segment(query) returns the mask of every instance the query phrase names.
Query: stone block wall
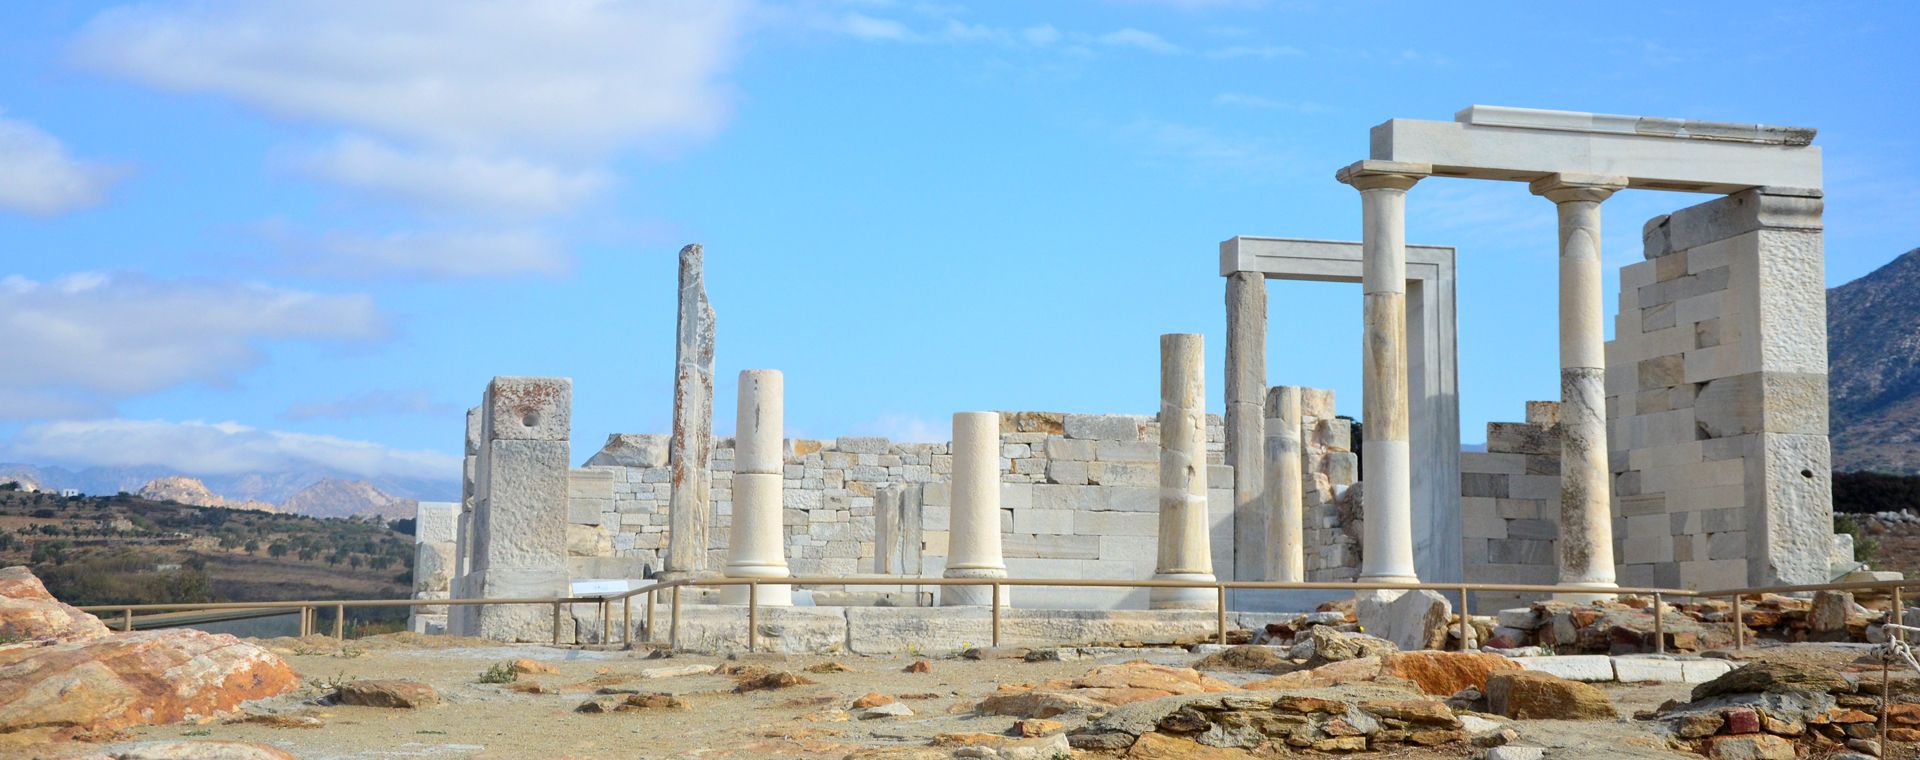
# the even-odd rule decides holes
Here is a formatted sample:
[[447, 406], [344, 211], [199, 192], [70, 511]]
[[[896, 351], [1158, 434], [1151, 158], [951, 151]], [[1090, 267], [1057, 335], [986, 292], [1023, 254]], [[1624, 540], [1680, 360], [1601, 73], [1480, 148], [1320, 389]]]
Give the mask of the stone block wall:
[[[1558, 406], [1557, 402], [1528, 401], [1525, 422], [1494, 422], [1487, 425], [1487, 451], [1481, 452], [1462, 451], [1462, 540], [1465, 580], [1478, 583], [1554, 583], [1558, 581], [1557, 539], [1559, 527], [1561, 445], [1557, 428]], [[1516, 608], [1543, 599], [1547, 595], [1475, 592], [1474, 609], [1484, 610]]]
[[1620, 584], [1701, 588], [1826, 582], [1833, 558], [1821, 204], [1818, 192], [1756, 188], [1651, 219], [1645, 229], [1645, 260], [1623, 267], [1615, 339], [1607, 344], [1607, 399]]
[[1359, 462], [1351, 419], [1335, 416], [1333, 390], [1302, 388], [1301, 395], [1303, 505], [1303, 541], [1306, 578], [1311, 581], [1352, 581], [1357, 577], [1362, 555], [1363, 522], [1358, 492], [1354, 487], [1359, 477]]

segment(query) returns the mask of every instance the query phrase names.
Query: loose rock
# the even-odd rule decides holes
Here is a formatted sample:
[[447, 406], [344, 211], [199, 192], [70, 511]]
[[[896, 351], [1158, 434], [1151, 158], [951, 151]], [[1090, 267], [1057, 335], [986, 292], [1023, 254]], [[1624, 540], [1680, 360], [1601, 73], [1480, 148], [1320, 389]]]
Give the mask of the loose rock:
[[1492, 674], [1487, 679], [1487, 695], [1491, 711], [1511, 718], [1577, 720], [1608, 719], [1617, 717], [1617, 712], [1605, 693], [1590, 684], [1564, 679], [1537, 670]]
[[359, 680], [338, 686], [333, 695], [334, 701], [340, 704], [370, 707], [412, 709], [432, 706], [440, 703], [440, 696], [431, 686], [416, 681], [392, 679]]

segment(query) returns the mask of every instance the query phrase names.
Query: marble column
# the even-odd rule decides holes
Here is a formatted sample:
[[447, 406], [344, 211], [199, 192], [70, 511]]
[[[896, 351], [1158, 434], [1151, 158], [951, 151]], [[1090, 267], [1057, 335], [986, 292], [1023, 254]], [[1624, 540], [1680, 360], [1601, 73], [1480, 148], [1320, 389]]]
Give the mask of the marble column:
[[679, 252], [679, 294], [676, 342], [676, 362], [669, 455], [670, 479], [668, 544], [662, 576], [671, 580], [708, 575], [711, 473], [710, 469], [715, 335], [714, 313], [704, 289], [703, 247], [692, 243]]
[[[949, 548], [944, 578], [1005, 578], [1007, 574], [1002, 552], [1000, 524], [1000, 465], [999, 414], [994, 412], [961, 412], [953, 415], [952, 469]], [[941, 606], [986, 605], [993, 601], [989, 586], [941, 586]], [[1009, 598], [1008, 588], [1002, 586], [1001, 603], [1006, 604]]]
[[[1159, 535], [1155, 580], [1214, 581], [1208, 512], [1205, 413], [1204, 352], [1201, 334], [1169, 334], [1160, 336], [1161, 376], [1159, 491]], [[1152, 609], [1214, 609], [1217, 603], [1213, 588], [1151, 588], [1148, 600]]]
[[1267, 543], [1269, 513], [1264, 502], [1263, 433], [1262, 398], [1266, 385], [1266, 356], [1267, 294], [1265, 274], [1241, 271], [1228, 275], [1226, 293], [1227, 325], [1226, 374], [1225, 463], [1233, 468], [1234, 557], [1233, 578], [1249, 580], [1268, 578], [1271, 545]]
[[[1363, 373], [1363, 460], [1365, 468], [1362, 502], [1365, 527], [1360, 582], [1418, 582], [1413, 552], [1406, 315], [1405, 192], [1431, 171], [1428, 165], [1364, 160], [1341, 170], [1336, 178], [1360, 191], [1363, 208], [1363, 283], [1364, 301]], [[1381, 601], [1397, 597], [1401, 592], [1361, 592], [1360, 598]]]
[[[785, 556], [785, 532], [783, 522], [783, 477], [784, 455], [783, 424], [783, 374], [776, 370], [743, 370], [739, 377], [734, 472], [732, 480], [733, 505], [726, 576], [734, 578], [786, 578], [791, 576]], [[792, 604], [791, 586], [783, 584], [760, 585], [756, 603], [768, 606], [788, 606]], [[746, 586], [726, 586], [721, 597], [724, 603], [746, 604], [749, 594]]]
[[[1615, 587], [1605, 402], [1604, 313], [1601, 252], [1601, 203], [1625, 185], [1625, 177], [1562, 174], [1545, 176], [1532, 182], [1531, 190], [1557, 204], [1560, 256], [1561, 460], [1561, 506], [1559, 548], [1559, 585], [1567, 588], [1610, 589]], [[1591, 601], [1612, 596], [1605, 593], [1568, 593], [1555, 596], [1568, 601]]]
[[1293, 386], [1276, 386], [1269, 389], [1265, 404], [1265, 440], [1264, 453], [1266, 490], [1263, 497], [1268, 529], [1263, 544], [1268, 550], [1262, 553], [1269, 563], [1265, 577], [1271, 581], [1304, 582], [1303, 451], [1300, 388]]

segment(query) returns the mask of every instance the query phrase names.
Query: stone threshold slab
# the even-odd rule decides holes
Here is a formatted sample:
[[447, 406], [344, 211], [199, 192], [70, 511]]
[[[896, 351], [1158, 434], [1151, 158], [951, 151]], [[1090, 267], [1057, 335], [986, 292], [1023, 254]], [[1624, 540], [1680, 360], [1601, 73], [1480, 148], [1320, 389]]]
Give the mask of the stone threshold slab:
[[1571, 680], [1590, 682], [1649, 682], [1704, 683], [1732, 670], [1740, 665], [1726, 660], [1668, 655], [1566, 655], [1560, 656], [1516, 657], [1510, 658], [1524, 669], [1543, 672]]

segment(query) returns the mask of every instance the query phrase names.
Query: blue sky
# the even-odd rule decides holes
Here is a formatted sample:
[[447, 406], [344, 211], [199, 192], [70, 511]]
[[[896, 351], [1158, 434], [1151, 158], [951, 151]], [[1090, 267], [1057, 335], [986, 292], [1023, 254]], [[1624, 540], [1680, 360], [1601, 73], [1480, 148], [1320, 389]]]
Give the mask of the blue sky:
[[[1474, 103], [1813, 126], [1826, 156], [1828, 284], [1847, 282], [1920, 243], [1911, 32], [1920, 14], [1905, 4], [1648, 3], [1443, 5], [1233, 1], [1003, 3], [244, 2], [11, 4], [0, 12], [0, 399], [0, 459], [61, 464], [152, 464], [208, 473], [323, 465], [359, 474], [456, 477], [463, 413], [496, 373], [573, 377], [575, 460], [585, 460], [609, 432], [663, 432], [670, 418], [676, 249], [704, 242], [718, 331], [717, 427], [731, 431], [736, 372], [765, 366], [786, 371], [790, 435], [944, 439], [950, 412], [980, 408], [1149, 413], [1157, 407], [1157, 335], [1206, 333], [1210, 404], [1219, 411], [1224, 330], [1216, 244], [1235, 234], [1357, 239], [1358, 196], [1331, 175], [1365, 153], [1368, 127], [1390, 118], [1444, 119]], [[1518, 419], [1524, 400], [1557, 396], [1554, 209], [1518, 184], [1427, 180], [1410, 193], [1408, 240], [1459, 247], [1463, 438], [1480, 441], [1485, 421]], [[1337, 388], [1342, 413], [1359, 414], [1359, 287], [1291, 282], [1272, 287], [1269, 381]], [[1617, 268], [1638, 259], [1641, 223], [1704, 197], [1636, 190], [1605, 204], [1609, 311]]]

